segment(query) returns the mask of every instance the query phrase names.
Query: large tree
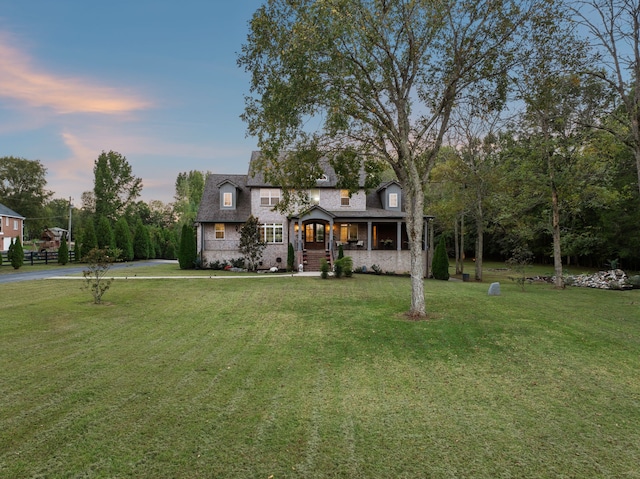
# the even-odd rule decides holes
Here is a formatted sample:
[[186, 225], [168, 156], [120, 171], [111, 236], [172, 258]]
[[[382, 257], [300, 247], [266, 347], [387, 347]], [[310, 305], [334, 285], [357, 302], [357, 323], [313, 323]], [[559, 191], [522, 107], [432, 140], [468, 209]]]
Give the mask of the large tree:
[[580, 171], [576, 169], [588, 131], [581, 125], [595, 116], [593, 111], [601, 111], [598, 107], [602, 97], [601, 82], [590, 77], [582, 78], [579, 73], [585, 71], [588, 60], [586, 45], [577, 39], [562, 18], [555, 18], [556, 24], [536, 36], [518, 79], [518, 98], [526, 105], [522, 117], [522, 137], [527, 139], [528, 146], [538, 164], [537, 171], [543, 175], [550, 201], [551, 230], [553, 241], [553, 255], [556, 287], [564, 288], [561, 243], [561, 214], [563, 194], [568, 195], [576, 184], [575, 180], [581, 177]]
[[[263, 155], [259, 165], [268, 180], [283, 187], [285, 204], [288, 190], [311, 188], [321, 172], [318, 163], [323, 156], [328, 157], [340, 178], [339, 186], [355, 191], [362, 167], [381, 161], [393, 169], [404, 191], [407, 230], [410, 247], [412, 296], [410, 315], [425, 316], [422, 251], [424, 220], [424, 196], [428, 177], [449, 126], [451, 113], [458, 102], [467, 101], [491, 103], [503, 101], [504, 75], [528, 30], [528, 22], [536, 19], [548, 0], [395, 0], [352, 0], [302, 1], [270, 0], [253, 15], [247, 40], [238, 63], [252, 74], [251, 96], [247, 97], [244, 117], [250, 134], [256, 136]], [[315, 132], [309, 125], [319, 125]]]
[[26, 218], [25, 227], [28, 238], [39, 234], [42, 224], [42, 219], [46, 202], [51, 197], [52, 193], [46, 189], [46, 169], [39, 161], [9, 156], [0, 158], [0, 202]]
[[582, 0], [576, 3], [577, 7], [575, 11], [581, 24], [585, 26], [592, 44], [599, 54], [600, 61], [592, 68], [587, 71], [608, 85], [615, 98], [612, 104], [612, 122], [593, 122], [592, 125], [603, 129], [614, 135], [629, 148], [635, 159], [637, 178], [637, 186], [640, 193], [640, 89], [636, 87], [640, 76], [640, 0]]
[[133, 175], [132, 168], [125, 156], [113, 151], [105, 152], [103, 151], [94, 163], [94, 184], [95, 212], [98, 217], [104, 216], [114, 222], [123, 212], [125, 207], [140, 195], [142, 188], [142, 180]]
[[206, 177], [210, 174], [195, 170], [187, 172], [181, 172], [176, 179], [175, 188], [175, 196], [174, 210], [180, 224], [185, 224], [190, 225], [194, 222], [203, 194]]

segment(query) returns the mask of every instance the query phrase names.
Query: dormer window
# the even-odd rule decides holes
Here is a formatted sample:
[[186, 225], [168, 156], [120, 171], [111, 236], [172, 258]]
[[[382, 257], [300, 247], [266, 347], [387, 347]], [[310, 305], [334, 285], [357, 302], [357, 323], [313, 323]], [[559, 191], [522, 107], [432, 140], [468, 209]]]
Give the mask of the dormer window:
[[389, 193], [388, 198], [388, 204], [389, 208], [397, 208], [398, 206], [398, 193]]
[[231, 208], [233, 205], [233, 194], [230, 192], [227, 192], [223, 193], [223, 207], [227, 208]]

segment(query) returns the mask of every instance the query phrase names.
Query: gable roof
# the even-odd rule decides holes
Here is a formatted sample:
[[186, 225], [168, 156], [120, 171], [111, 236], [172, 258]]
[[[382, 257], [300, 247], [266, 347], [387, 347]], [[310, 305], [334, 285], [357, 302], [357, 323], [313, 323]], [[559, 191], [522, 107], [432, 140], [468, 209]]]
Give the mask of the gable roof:
[[[251, 214], [251, 198], [250, 189], [247, 185], [247, 175], [232, 175], [210, 174], [207, 178], [195, 222], [199, 222], [242, 223], [246, 222]], [[236, 205], [235, 209], [221, 208], [220, 200], [221, 202], [220, 187], [226, 183], [231, 183], [236, 189]]]
[[0, 216], [4, 216], [13, 217], [24, 220], [26, 218], [0, 203]]
[[[263, 171], [256, 168], [255, 164], [262, 154], [260, 151], [253, 151], [251, 155], [248, 174], [248, 180], [247, 184], [251, 187], [279, 187], [265, 180]], [[330, 163], [328, 158], [324, 157], [320, 159], [319, 163], [324, 173], [322, 179], [318, 178], [316, 182], [316, 188], [337, 188], [338, 182], [338, 176]], [[365, 186], [366, 174], [363, 167], [360, 172], [359, 185], [362, 189]]]

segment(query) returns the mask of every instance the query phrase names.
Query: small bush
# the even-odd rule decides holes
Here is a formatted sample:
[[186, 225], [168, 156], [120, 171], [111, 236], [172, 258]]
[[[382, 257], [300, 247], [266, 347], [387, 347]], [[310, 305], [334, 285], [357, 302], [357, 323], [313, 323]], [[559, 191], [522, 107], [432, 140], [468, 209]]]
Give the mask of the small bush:
[[232, 267], [237, 268], [244, 269], [246, 266], [246, 262], [245, 258], [240, 257], [242, 258], [235, 258], [230, 260], [229, 263], [230, 263]]
[[347, 256], [346, 256], [341, 259], [343, 266], [343, 270], [345, 277], [350, 278], [353, 276], [353, 262], [351, 257]]
[[374, 264], [371, 266], [371, 270], [377, 275], [381, 275], [382, 274], [382, 270], [380, 266], [376, 264]]
[[635, 289], [640, 289], [640, 275], [636, 275], [628, 277], [627, 282]]
[[508, 277], [513, 281], [520, 286], [521, 290], [524, 291], [526, 280], [526, 269], [532, 262], [533, 258], [533, 254], [526, 245], [524, 246], [519, 246], [514, 249], [510, 258], [505, 262], [518, 273], [515, 277]]
[[325, 258], [320, 259], [320, 264], [321, 276], [324, 280], [328, 278], [329, 269], [329, 264]]
[[106, 279], [105, 276], [111, 267], [112, 259], [109, 255], [108, 250], [94, 248], [85, 255], [84, 259], [88, 265], [88, 269], [83, 271], [83, 275], [85, 279], [85, 288], [91, 291], [95, 304], [100, 304], [102, 296], [110, 287], [112, 279]]
[[334, 274], [336, 278], [341, 278], [344, 272], [344, 268], [343, 263], [344, 258], [340, 259], [337, 259], [334, 263]]

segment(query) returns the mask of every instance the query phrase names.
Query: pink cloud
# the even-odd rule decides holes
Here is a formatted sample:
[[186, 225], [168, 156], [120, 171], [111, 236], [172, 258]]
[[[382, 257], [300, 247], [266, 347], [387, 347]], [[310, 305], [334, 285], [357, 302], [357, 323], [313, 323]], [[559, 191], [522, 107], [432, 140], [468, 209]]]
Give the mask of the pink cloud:
[[115, 88], [95, 84], [86, 78], [64, 77], [41, 71], [34, 65], [31, 59], [27, 54], [11, 45], [6, 35], [0, 35], [0, 95], [26, 104], [35, 107], [47, 107], [58, 113], [96, 113], [109, 114], [124, 113], [149, 107], [151, 103], [133, 95], [128, 95]]

